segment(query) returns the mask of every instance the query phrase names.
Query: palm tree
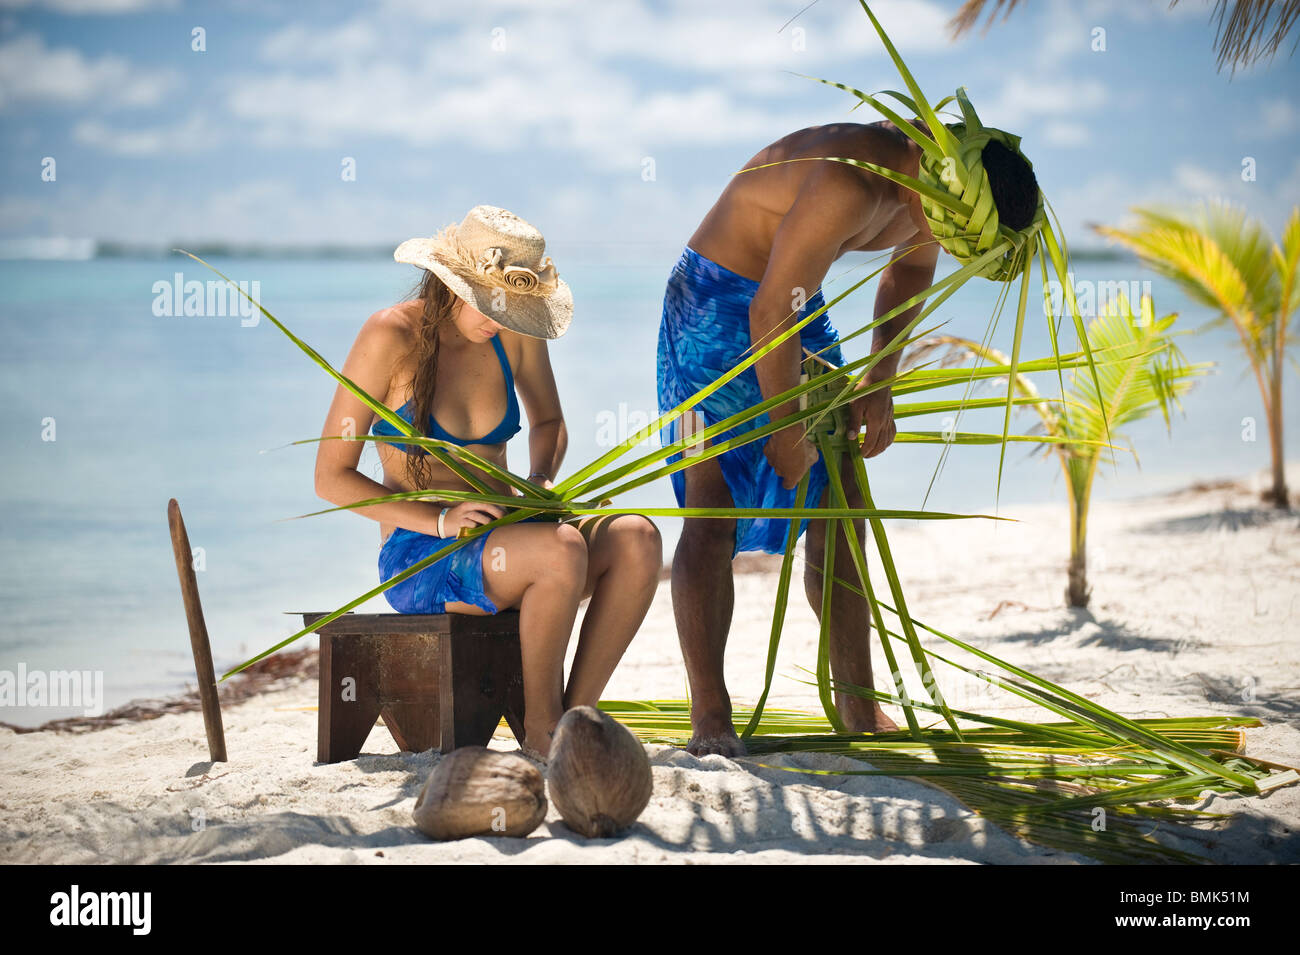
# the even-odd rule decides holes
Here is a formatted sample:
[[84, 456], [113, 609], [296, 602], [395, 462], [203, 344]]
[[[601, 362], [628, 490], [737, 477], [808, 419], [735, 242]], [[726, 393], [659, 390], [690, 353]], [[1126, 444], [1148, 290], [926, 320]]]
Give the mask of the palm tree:
[[[1105, 419], [1115, 426], [1145, 418], [1158, 407], [1169, 426], [1169, 404], [1192, 386], [1191, 377], [1204, 373], [1212, 363], [1188, 365], [1167, 331], [1177, 318], [1174, 312], [1156, 320], [1151, 298], [1143, 295], [1137, 317], [1123, 294], [1105, 303], [1087, 331], [1098, 362]], [[1086, 560], [1086, 536], [1092, 484], [1104, 454], [1113, 464], [1113, 454], [1104, 441], [1103, 406], [1091, 384], [1075, 371], [1071, 373], [1071, 386], [1063, 402], [1054, 403], [1042, 398], [1027, 376], [1017, 373], [1013, 382], [1016, 393], [1040, 416], [1040, 431], [1061, 441], [1040, 445], [1033, 450], [1054, 451], [1063, 469], [1070, 492], [1070, 553], [1066, 599], [1068, 606], [1086, 607], [1090, 596]], [[944, 351], [943, 365], [955, 364], [969, 355], [1001, 365], [1010, 365], [1005, 354], [969, 339], [944, 335], [922, 339], [910, 353], [905, 365], [924, 360], [937, 351]]]
[[1148, 208], [1135, 209], [1141, 225], [1131, 230], [1095, 225], [1094, 230], [1131, 248], [1152, 268], [1176, 282], [1192, 299], [1212, 308], [1219, 314], [1206, 327], [1217, 327], [1229, 321], [1235, 327], [1261, 393], [1268, 425], [1272, 465], [1272, 485], [1261, 497], [1280, 509], [1289, 509], [1283, 441], [1282, 379], [1290, 319], [1300, 304], [1300, 206], [1293, 209], [1279, 246], [1259, 221], [1248, 218], [1242, 209], [1217, 200], [1202, 204], [1195, 213], [1164, 212]]

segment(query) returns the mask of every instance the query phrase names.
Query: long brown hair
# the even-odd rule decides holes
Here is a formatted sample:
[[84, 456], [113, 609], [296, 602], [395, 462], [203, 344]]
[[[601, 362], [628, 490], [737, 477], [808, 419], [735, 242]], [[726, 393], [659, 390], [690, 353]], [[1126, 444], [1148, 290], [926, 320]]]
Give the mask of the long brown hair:
[[[436, 386], [437, 370], [441, 327], [452, 320], [460, 300], [435, 273], [426, 269], [423, 276], [406, 300], [418, 300], [422, 302], [422, 311], [411, 348], [404, 360], [413, 363], [413, 375], [409, 388], [411, 407], [411, 421], [416, 434], [427, 437], [425, 428], [431, 414]], [[407, 475], [415, 487], [422, 488], [428, 485], [430, 455], [420, 448], [417, 453], [405, 455]]]

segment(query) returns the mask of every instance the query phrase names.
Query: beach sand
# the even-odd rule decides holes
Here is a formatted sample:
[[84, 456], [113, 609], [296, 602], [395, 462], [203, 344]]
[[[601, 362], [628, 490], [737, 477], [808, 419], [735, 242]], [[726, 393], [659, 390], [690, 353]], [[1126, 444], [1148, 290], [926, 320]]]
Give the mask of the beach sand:
[[[230, 763], [209, 764], [200, 713], [191, 710], [84, 732], [0, 732], [0, 860], [6, 863], [263, 862], [308, 863], [498, 862], [777, 863], [825, 862], [1090, 864], [1093, 860], [1025, 842], [990, 824], [939, 789], [908, 779], [799, 774], [757, 766], [752, 758], [695, 757], [667, 746], [650, 746], [656, 792], [636, 826], [619, 839], [586, 841], [563, 826], [554, 807], [529, 838], [431, 842], [411, 825], [413, 804], [437, 756], [399, 752], [383, 726], [377, 726], [357, 761], [316, 765], [316, 681], [292, 674], [223, 709]], [[1092, 599], [1088, 612], [1064, 608], [1067, 504], [1002, 508], [1018, 523], [975, 521], [893, 523], [889, 535], [914, 617], [1132, 717], [1231, 714], [1257, 717], [1264, 726], [1245, 730], [1247, 754], [1300, 766], [1300, 617], [1300, 517], [1259, 507], [1253, 479], [1209, 483], [1166, 495], [1095, 503], [1089, 529]], [[1207, 796], [1193, 807], [1229, 814], [1198, 834], [1161, 824], [1158, 839], [1224, 863], [1300, 862], [1300, 784], [1259, 797]], [[739, 562], [726, 674], [735, 699], [750, 703], [761, 689], [779, 558], [745, 557]], [[667, 581], [663, 580], [648, 618], [604, 696], [609, 699], [682, 698], [686, 687]], [[797, 668], [815, 665], [817, 621], [795, 586], [770, 705], [820, 711], [815, 693]], [[978, 693], [940, 671], [940, 683], [951, 704], [987, 714], [1050, 722], [1056, 716], [1001, 694]], [[837, 756], [764, 757], [771, 764], [826, 769], [862, 766]], [[873, 651], [879, 688], [884, 667], [878, 645]], [[495, 738], [492, 748], [515, 749], [513, 738]]]

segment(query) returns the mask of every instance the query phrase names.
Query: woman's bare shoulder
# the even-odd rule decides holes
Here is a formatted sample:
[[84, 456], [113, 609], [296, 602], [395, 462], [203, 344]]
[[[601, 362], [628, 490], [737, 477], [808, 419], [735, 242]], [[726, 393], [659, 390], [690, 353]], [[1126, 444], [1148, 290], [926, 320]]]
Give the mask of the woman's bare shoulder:
[[343, 373], [382, 401], [392, 393], [394, 378], [409, 352], [416, 331], [408, 302], [378, 310], [366, 319], [356, 336], [344, 365]]
[[370, 315], [363, 324], [357, 336], [357, 342], [364, 345], [367, 349], [388, 350], [408, 347], [415, 333], [415, 319], [418, 312], [414, 310], [411, 302], [403, 302], [379, 310]]

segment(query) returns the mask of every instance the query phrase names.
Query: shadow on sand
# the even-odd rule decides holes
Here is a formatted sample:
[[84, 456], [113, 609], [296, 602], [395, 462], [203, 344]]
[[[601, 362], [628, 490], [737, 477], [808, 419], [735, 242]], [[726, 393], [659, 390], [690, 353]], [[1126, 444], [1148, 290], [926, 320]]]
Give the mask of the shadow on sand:
[[1178, 534], [1201, 533], [1209, 531], [1237, 531], [1247, 528], [1278, 525], [1285, 529], [1300, 530], [1300, 514], [1271, 507], [1260, 506], [1245, 508], [1225, 507], [1219, 510], [1138, 524], [1131, 528], [1131, 533], [1146, 534]]

